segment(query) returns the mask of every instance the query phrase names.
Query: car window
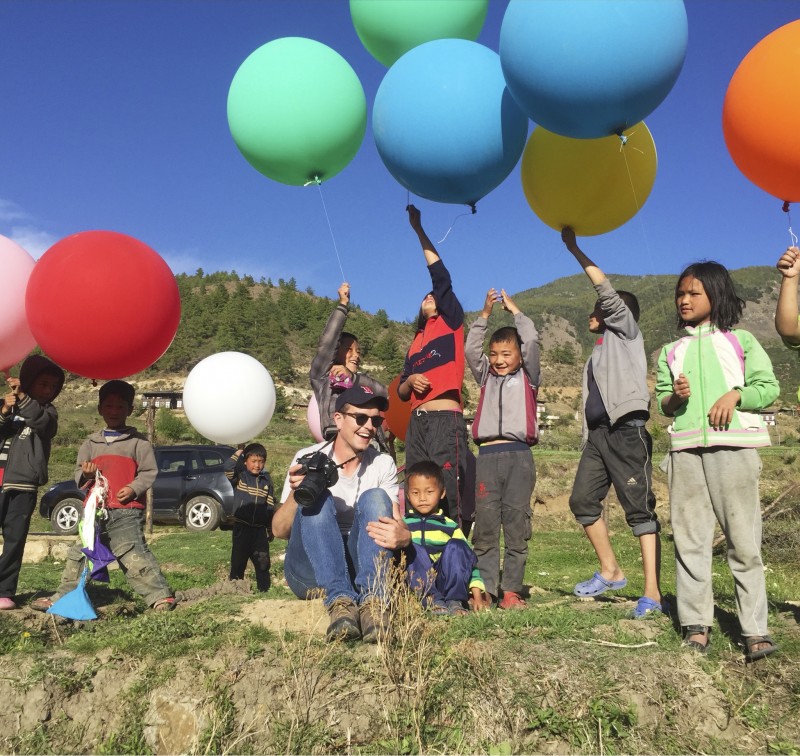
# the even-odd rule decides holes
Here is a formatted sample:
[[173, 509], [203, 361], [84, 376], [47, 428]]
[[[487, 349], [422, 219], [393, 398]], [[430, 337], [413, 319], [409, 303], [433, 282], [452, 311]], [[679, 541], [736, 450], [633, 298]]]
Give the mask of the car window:
[[214, 450], [203, 450], [199, 453], [204, 467], [219, 466], [224, 464], [224, 458], [222, 454]]
[[194, 469], [193, 460], [189, 457], [185, 451], [162, 451], [159, 456], [159, 472], [164, 473], [174, 473]]

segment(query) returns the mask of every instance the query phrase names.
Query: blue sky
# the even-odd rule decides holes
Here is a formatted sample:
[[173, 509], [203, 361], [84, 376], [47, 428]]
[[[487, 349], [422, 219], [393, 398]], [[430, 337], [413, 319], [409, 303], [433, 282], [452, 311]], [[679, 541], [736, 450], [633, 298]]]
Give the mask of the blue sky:
[[[226, 124], [226, 97], [231, 80], [242, 61], [263, 43], [285, 36], [305, 36], [325, 43], [345, 57], [359, 76], [367, 96], [368, 114], [385, 69], [364, 50], [353, 28], [346, 0], [69, 0], [5, 0], [0, 6], [0, 102], [0, 233], [16, 240], [36, 258], [61, 237], [88, 229], [108, 229], [136, 236], [159, 252], [175, 272], [231, 270], [274, 279], [295, 277], [299, 287], [334, 296], [342, 277], [318, 189], [280, 185], [255, 172], [238, 152]], [[683, 71], [671, 94], [646, 121], [658, 149], [659, 165], [653, 193], [639, 214], [622, 228], [580, 243], [608, 273], [675, 273], [694, 259], [716, 259], [733, 268], [757, 264], [772, 265], [789, 242], [788, 221], [780, 202], [749, 183], [730, 161], [721, 132], [721, 108], [728, 81], [741, 59], [764, 35], [800, 16], [797, 0], [687, 0], [689, 47]], [[369, 125], [363, 145], [351, 165], [321, 187], [345, 277], [352, 283], [353, 301], [372, 312], [382, 307], [395, 319], [412, 318], [430, 284], [419, 247], [404, 214], [407, 194], [380, 162]], [[477, 215], [461, 217], [462, 207], [417, 200], [429, 236], [437, 242], [459, 217], [440, 249], [466, 310], [480, 308], [489, 285], [517, 292], [579, 271], [557, 234], [537, 219], [524, 199], [517, 167], [501, 186], [479, 202]], [[506, 0], [492, 0], [480, 42], [496, 51]], [[800, 227], [800, 211], [795, 209], [794, 228]]]

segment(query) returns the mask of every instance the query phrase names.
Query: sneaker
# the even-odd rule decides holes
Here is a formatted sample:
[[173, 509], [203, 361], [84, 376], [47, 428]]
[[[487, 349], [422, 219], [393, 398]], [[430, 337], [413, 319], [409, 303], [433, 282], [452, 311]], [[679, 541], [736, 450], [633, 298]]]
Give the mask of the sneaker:
[[522, 609], [526, 608], [526, 603], [518, 593], [509, 591], [505, 591], [502, 599], [499, 603], [499, 608], [504, 610], [515, 609]]
[[362, 641], [366, 643], [377, 643], [379, 639], [384, 636], [389, 627], [389, 620], [388, 613], [384, 608], [381, 601], [373, 598], [367, 600], [359, 606], [359, 615]]
[[0, 610], [14, 610], [18, 608], [15, 602], [9, 597], [0, 597]]
[[343, 596], [336, 599], [328, 608], [330, 623], [326, 635], [327, 641], [343, 640], [348, 641], [361, 639], [359, 610], [354, 601], [347, 597]]

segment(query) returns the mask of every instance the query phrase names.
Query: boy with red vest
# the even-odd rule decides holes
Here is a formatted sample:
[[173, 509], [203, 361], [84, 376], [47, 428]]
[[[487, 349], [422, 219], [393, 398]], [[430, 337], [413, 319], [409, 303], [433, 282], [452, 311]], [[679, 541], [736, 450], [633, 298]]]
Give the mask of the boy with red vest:
[[417, 332], [408, 351], [397, 391], [401, 401], [411, 401], [412, 411], [405, 440], [407, 469], [419, 461], [432, 460], [441, 467], [445, 482], [446, 500], [443, 504], [444, 513], [463, 526], [461, 505], [466, 477], [467, 435], [463, 414], [461, 393], [464, 373], [464, 350], [463, 309], [453, 290], [450, 275], [422, 226], [420, 211], [410, 204], [407, 208], [410, 223], [419, 238], [431, 278], [433, 290], [424, 297], [420, 310]]
[[[140, 432], [125, 423], [133, 408], [135, 389], [131, 384], [120, 380], [110, 380], [100, 388], [98, 410], [106, 424], [105, 429], [94, 433], [85, 441], [78, 452], [76, 468], [76, 482], [89, 492], [98, 470], [108, 479], [107, 517], [97, 522], [101, 540], [113, 553], [132, 588], [138, 592], [149, 606], [157, 610], [171, 610], [175, 604], [173, 593], [144, 538], [143, 519], [146, 492], [154, 483], [158, 471], [152, 445]], [[35, 610], [46, 611], [59, 598], [78, 586], [85, 559], [80, 542], [70, 547], [58, 592], [53, 597], [36, 599], [31, 605]]]
[[[472, 428], [473, 436], [480, 449], [477, 462], [475, 524], [473, 547], [478, 560], [478, 567], [489, 594], [496, 600], [501, 587], [503, 594], [499, 606], [504, 609], [525, 608], [522, 592], [531, 530], [531, 499], [536, 479], [534, 463], [530, 448], [538, 439], [536, 412], [536, 392], [540, 379], [540, 354], [538, 334], [533, 322], [523, 314], [504, 290], [499, 293], [493, 288], [488, 291], [482, 313], [470, 328], [465, 349], [467, 364], [482, 390]], [[489, 317], [496, 302], [513, 315], [515, 327], [502, 327], [491, 336], [488, 356], [482, 352]], [[500, 581], [500, 534], [502, 525], [505, 546], [502, 585]]]

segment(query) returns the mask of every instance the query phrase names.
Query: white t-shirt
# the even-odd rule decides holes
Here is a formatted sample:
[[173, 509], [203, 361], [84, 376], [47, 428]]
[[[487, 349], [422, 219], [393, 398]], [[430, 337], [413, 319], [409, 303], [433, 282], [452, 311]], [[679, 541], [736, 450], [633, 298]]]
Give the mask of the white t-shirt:
[[[392, 502], [398, 501], [399, 486], [396, 466], [390, 455], [381, 453], [371, 446], [362, 454], [361, 463], [356, 473], [349, 477], [345, 476], [340, 468], [338, 482], [329, 489], [334, 501], [338, 525], [343, 534], [348, 534], [353, 524], [355, 503], [363, 492], [375, 488], [381, 488], [386, 492]], [[297, 460], [302, 456], [327, 447], [325, 451], [329, 457], [332, 453], [332, 445], [327, 441], [299, 450], [292, 461], [290, 468], [297, 464]], [[291, 492], [288, 472], [280, 500], [285, 503]]]

